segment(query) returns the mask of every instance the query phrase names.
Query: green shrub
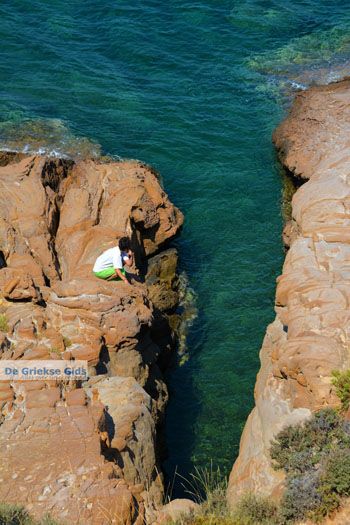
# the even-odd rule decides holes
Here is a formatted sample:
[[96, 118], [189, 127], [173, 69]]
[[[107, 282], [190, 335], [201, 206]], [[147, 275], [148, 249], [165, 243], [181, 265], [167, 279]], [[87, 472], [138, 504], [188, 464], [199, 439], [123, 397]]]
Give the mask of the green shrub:
[[208, 468], [196, 468], [190, 475], [188, 480], [177, 474], [183, 480], [182, 484], [186, 491], [199, 505], [194, 514], [180, 519], [172, 523], [172, 525], [272, 525], [277, 524], [277, 509], [275, 504], [271, 503], [268, 499], [250, 494], [248, 494], [241, 499], [232, 513], [227, 504], [227, 477], [223, 476], [219, 468], [213, 468], [212, 462]]
[[181, 518], [175, 522], [171, 522], [169, 525], [278, 525], [278, 510], [276, 505], [272, 503], [266, 498], [260, 496], [256, 496], [252, 494], [247, 494], [238, 502], [235, 510], [232, 514], [225, 503], [225, 507], [220, 505], [220, 512], [214, 507], [207, 504], [205, 500], [196, 511], [194, 515]]
[[52, 518], [48, 515], [47, 515], [38, 523], [35, 525], [64, 525], [62, 524], [61, 524]]
[[200, 505], [193, 515], [177, 520], [176, 525], [286, 525], [310, 519], [316, 522], [322, 522], [324, 518], [338, 508], [343, 497], [350, 497], [350, 422], [344, 420], [340, 413], [330, 408], [325, 408], [314, 414], [309, 420], [283, 429], [277, 436], [271, 446], [270, 453], [276, 469], [282, 469], [286, 472], [285, 491], [278, 506], [265, 497], [248, 494], [239, 501], [233, 511], [229, 510], [226, 503], [226, 479], [221, 476], [220, 470], [211, 469], [196, 469], [187, 483], [191, 488], [187, 491]]
[[290, 523], [297, 520], [301, 520], [308, 516], [320, 506], [322, 498], [319, 492], [319, 473], [312, 469], [310, 472], [304, 473], [298, 476], [287, 478], [286, 487], [280, 506], [280, 523]]
[[336, 450], [330, 455], [325, 464], [324, 468], [324, 472], [321, 478], [321, 483], [320, 490], [322, 494], [329, 492], [333, 492], [341, 496], [350, 496], [350, 450]]
[[234, 525], [272, 525], [277, 523], [278, 517], [277, 506], [266, 498], [252, 494], [248, 494], [243, 497], [241, 501], [237, 503], [237, 507], [233, 513], [232, 517]]
[[276, 440], [272, 444], [270, 451], [271, 457], [274, 461], [273, 465], [276, 470], [281, 469], [288, 473], [302, 473], [309, 469], [314, 463], [318, 461], [318, 458], [314, 456], [313, 443], [314, 445], [313, 436], [306, 429], [299, 425], [297, 426], [289, 426], [280, 432]]
[[286, 473], [286, 489], [281, 502], [279, 514], [280, 523], [289, 523], [307, 518], [319, 521], [338, 507], [343, 496], [350, 496], [350, 426], [349, 422], [344, 421], [340, 414], [332, 409], [328, 408], [318, 411], [309, 421], [285, 428], [279, 433], [271, 446], [270, 453], [276, 469], [283, 469]]
[[340, 400], [342, 404], [342, 408], [345, 412], [349, 408], [350, 402], [350, 369], [342, 372], [340, 371], [333, 371], [332, 374], [333, 378], [332, 379], [332, 383], [336, 389], [336, 393]]
[[31, 525], [32, 521], [29, 515], [25, 509], [21, 506], [13, 505], [2, 503], [0, 503], [0, 525]]
[[309, 511], [307, 515], [309, 519], [317, 523], [322, 523], [326, 517], [326, 516], [330, 514], [339, 508], [341, 502], [341, 498], [337, 494], [333, 493], [327, 493], [325, 492], [322, 496], [319, 505]]
[[194, 516], [191, 518], [185, 518], [181, 519], [176, 522], [173, 522], [166, 525], [240, 525], [237, 523], [233, 522], [231, 517], [225, 517], [205, 514], [205, 515], [200, 514]]
[[63, 341], [65, 348], [70, 348], [68, 347], [72, 346], [72, 342], [69, 338], [64, 336], [63, 339]]
[[9, 330], [8, 322], [5, 314], [0, 314], [0, 331], [4, 332], [8, 332]]
[[270, 453], [273, 463], [274, 469], [283, 469], [285, 472], [294, 476], [308, 471], [316, 466], [334, 447], [338, 447], [342, 448], [350, 446], [350, 433], [347, 429], [341, 416], [334, 410], [330, 408], [320, 410], [309, 420], [301, 424], [287, 427], [280, 432], [271, 446]]
[[206, 468], [195, 467], [194, 472], [190, 474], [189, 479], [182, 478], [184, 482], [183, 486], [185, 490], [191, 498], [201, 505], [202, 512], [208, 515], [211, 514], [217, 516], [227, 514], [226, 500], [227, 482], [226, 477], [222, 475], [220, 468], [213, 468], [213, 464], [211, 462], [210, 467]]
[[34, 520], [29, 514], [23, 506], [16, 505], [12, 504], [0, 503], [0, 525], [59, 525], [59, 523], [48, 516], [39, 521]]

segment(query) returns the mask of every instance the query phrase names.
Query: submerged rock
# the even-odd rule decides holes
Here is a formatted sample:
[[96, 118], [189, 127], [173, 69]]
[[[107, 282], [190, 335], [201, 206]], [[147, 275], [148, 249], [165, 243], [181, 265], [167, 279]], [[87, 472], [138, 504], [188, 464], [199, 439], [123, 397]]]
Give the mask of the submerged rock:
[[[148, 257], [160, 250], [181, 228], [184, 216], [170, 202], [153, 171], [136, 161], [101, 163], [92, 160], [72, 161], [10, 153], [1, 155], [0, 178], [0, 314], [2, 322], [0, 328], [1, 359], [78, 359], [88, 360], [90, 379], [87, 383], [75, 382], [66, 383], [50, 381], [0, 382], [0, 501], [23, 504], [37, 517], [47, 513], [68, 524], [143, 523], [150, 520], [163, 498], [163, 483], [159, 465], [156, 430], [162, 418], [167, 398], [167, 391], [160, 368], [163, 358], [175, 345], [167, 319], [151, 299], [158, 294], [135, 275], [134, 285], [100, 280], [92, 276], [92, 266], [99, 253], [116, 244], [116, 236], [131, 236], [139, 268], [145, 266]], [[161, 282], [163, 298], [168, 284], [173, 308], [177, 300], [172, 284], [176, 281], [176, 252], [169, 267], [168, 257], [160, 252], [157, 272], [167, 278]]]
[[246, 491], [278, 496], [283, 488], [283, 473], [272, 470], [269, 452], [271, 440], [284, 427], [308, 417], [312, 412], [324, 406], [335, 406], [339, 403], [331, 383], [332, 370], [349, 368], [350, 313], [349, 309], [350, 205], [350, 163], [348, 130], [350, 117], [350, 80], [311, 89], [298, 95], [289, 115], [275, 132], [274, 139], [281, 161], [292, 176], [308, 180], [294, 194], [292, 202], [292, 222], [289, 226], [288, 235], [289, 248], [281, 275], [277, 280], [276, 305], [276, 319], [268, 328], [260, 354], [261, 364], [255, 387], [255, 406], [247, 421], [242, 435], [239, 454], [231, 473], [228, 491], [228, 500], [231, 506]]

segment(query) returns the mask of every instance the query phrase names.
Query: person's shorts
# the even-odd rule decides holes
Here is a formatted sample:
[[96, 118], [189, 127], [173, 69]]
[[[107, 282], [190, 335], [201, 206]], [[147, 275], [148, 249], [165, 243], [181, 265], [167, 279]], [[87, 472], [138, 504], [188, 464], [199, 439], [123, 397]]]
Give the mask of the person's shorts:
[[[107, 279], [116, 273], [114, 267], [108, 267], [110, 268], [105, 268], [105, 269], [98, 272], [93, 272], [93, 274], [97, 277], [101, 279]], [[110, 280], [117, 281], [122, 279], [118, 276], [117, 276], [113, 279]], [[122, 268], [121, 271], [121, 273], [125, 276], [126, 273], [124, 268]]]

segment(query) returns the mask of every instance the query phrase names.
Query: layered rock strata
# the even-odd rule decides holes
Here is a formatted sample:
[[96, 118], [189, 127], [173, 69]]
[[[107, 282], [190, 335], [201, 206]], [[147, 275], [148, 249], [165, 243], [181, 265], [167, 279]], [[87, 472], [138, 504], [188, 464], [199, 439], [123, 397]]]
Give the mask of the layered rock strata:
[[[157, 449], [157, 428], [161, 421], [167, 399], [167, 389], [160, 371], [174, 347], [174, 336], [168, 322], [178, 302], [176, 268], [177, 255], [173, 249], [158, 253], [178, 233], [184, 217], [170, 202], [153, 170], [137, 162], [69, 161], [7, 153], [0, 155], [0, 359], [80, 359], [88, 361], [90, 379], [84, 382], [26, 381], [0, 382], [0, 501], [22, 504], [37, 517], [48, 513], [65, 523], [98, 524], [112, 523], [141, 524], [152, 521], [153, 511], [162, 503], [163, 485]], [[138, 269], [143, 268], [149, 287], [138, 275], [132, 287], [120, 282], [105, 282], [92, 276], [92, 266], [99, 253], [116, 244], [116, 238], [123, 235], [131, 236]]]
[[283, 486], [283, 475], [272, 469], [269, 453], [271, 440], [285, 426], [302, 420], [321, 407], [337, 405], [339, 401], [336, 397], [331, 382], [332, 371], [348, 369], [350, 365], [350, 167], [349, 143], [350, 101], [350, 81], [346, 81], [313, 88], [298, 94], [289, 115], [274, 133], [274, 141], [282, 163], [293, 178], [306, 181], [292, 197], [292, 220], [286, 227], [284, 237], [289, 244], [282, 274], [277, 280], [276, 303], [276, 320], [268, 327], [260, 354], [261, 364], [255, 387], [255, 407], [248, 418], [242, 435], [239, 455], [233, 467], [229, 481], [228, 498], [231, 505], [247, 490], [269, 495], [279, 495]]

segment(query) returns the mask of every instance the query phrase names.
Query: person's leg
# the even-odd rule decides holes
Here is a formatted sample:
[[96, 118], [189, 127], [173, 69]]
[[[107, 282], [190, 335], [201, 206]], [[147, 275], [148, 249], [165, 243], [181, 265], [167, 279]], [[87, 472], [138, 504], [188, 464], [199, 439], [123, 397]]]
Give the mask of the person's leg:
[[[107, 279], [111, 280], [112, 281], [118, 281], [122, 279], [118, 276], [112, 279], [109, 279], [109, 278], [115, 274], [115, 270], [113, 267], [109, 267], [99, 272], [93, 272], [96, 277], [106, 280]], [[121, 269], [121, 271], [125, 276], [125, 270], [123, 269], [125, 268]]]

